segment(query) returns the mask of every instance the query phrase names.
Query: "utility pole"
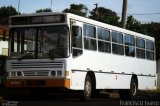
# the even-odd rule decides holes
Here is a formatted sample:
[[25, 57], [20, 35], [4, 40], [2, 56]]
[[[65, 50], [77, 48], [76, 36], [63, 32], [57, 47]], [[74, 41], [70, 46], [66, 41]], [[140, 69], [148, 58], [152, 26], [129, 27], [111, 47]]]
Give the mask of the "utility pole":
[[97, 3], [93, 5], [96, 5], [95, 11], [96, 15], [96, 20], [100, 19], [99, 18], [98, 7], [98, 3]]
[[51, 0], [50, 9], [52, 8], [52, 0]]
[[123, 4], [122, 17], [122, 21], [121, 19], [122, 24], [122, 28], [126, 28], [126, 19], [127, 7], [127, 1], [129, 0], [123, 0]]
[[19, 11], [20, 4], [20, 0], [18, 0], [18, 14], [20, 14]]

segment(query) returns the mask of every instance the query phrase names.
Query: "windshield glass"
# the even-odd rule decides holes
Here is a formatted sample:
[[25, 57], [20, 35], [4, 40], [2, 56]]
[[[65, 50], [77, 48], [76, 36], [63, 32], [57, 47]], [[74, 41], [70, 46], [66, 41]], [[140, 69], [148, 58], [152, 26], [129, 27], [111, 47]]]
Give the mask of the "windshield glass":
[[26, 59], [43, 58], [52, 58], [50, 59], [57, 58], [64, 58], [68, 56], [69, 50], [69, 34], [68, 27], [66, 26], [52, 26], [50, 27], [46, 26], [44, 27], [26, 28], [15, 28], [11, 30], [11, 41], [10, 46], [11, 44], [10, 54], [10, 58], [17, 59]]

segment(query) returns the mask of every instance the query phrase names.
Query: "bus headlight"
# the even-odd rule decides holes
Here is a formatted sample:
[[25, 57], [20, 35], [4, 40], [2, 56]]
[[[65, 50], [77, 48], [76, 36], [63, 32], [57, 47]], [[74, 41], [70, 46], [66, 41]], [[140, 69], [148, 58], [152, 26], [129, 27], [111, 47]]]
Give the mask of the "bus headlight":
[[56, 75], [56, 71], [51, 71], [51, 75], [54, 76]]
[[62, 71], [57, 71], [57, 76], [61, 76], [62, 75]]
[[22, 72], [18, 71], [17, 74], [17, 76], [21, 76], [22, 74]]
[[11, 76], [16, 76], [16, 72], [11, 72]]

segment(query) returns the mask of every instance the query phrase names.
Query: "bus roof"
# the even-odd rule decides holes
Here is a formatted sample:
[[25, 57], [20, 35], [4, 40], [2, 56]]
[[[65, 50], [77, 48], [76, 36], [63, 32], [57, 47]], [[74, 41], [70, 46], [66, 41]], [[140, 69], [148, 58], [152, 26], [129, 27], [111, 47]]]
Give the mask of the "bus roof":
[[22, 17], [33, 16], [37, 16], [50, 15], [60, 15], [64, 14], [64, 15], [68, 13], [53, 12], [42, 12], [40, 13], [36, 13], [26, 14], [18, 15], [10, 16], [11, 18], [14, 17]]
[[89, 24], [98, 26], [103, 28], [107, 28], [107, 29], [119, 32], [126, 34], [134, 35], [135, 36], [148, 39], [154, 41], [155, 40], [154, 37], [153, 37], [139, 33], [132, 31], [122, 28], [111, 25], [104, 23], [94, 20], [80, 16], [69, 13], [67, 13], [69, 16], [70, 17], [77, 20], [81, 20], [81, 21]]
[[155, 40], [154, 37], [153, 37], [139, 33], [125, 29], [111, 25], [104, 23], [91, 19], [90, 19], [86, 17], [79, 16], [74, 14], [68, 13], [51, 12], [50, 12], [44, 12], [40, 13], [36, 13], [28, 14], [18, 15], [12, 16], [9, 18], [16, 17], [21, 17], [36, 16], [51, 15], [65, 15], [69, 18], [75, 19], [75, 20], [83, 22], [89, 24], [99, 26], [97, 27], [107, 28], [107, 29], [116, 31], [126, 34], [134, 35], [135, 36], [148, 39], [153, 41]]

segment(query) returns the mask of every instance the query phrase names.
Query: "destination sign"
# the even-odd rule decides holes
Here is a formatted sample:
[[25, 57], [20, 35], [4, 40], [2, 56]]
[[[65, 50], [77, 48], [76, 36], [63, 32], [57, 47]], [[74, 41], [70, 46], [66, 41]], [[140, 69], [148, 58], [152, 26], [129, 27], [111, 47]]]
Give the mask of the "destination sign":
[[11, 25], [22, 25], [37, 24], [41, 24], [56, 23], [64, 23], [65, 21], [65, 16], [63, 15], [49, 15], [45, 16], [31, 16], [17, 17], [12, 17], [11, 20]]

